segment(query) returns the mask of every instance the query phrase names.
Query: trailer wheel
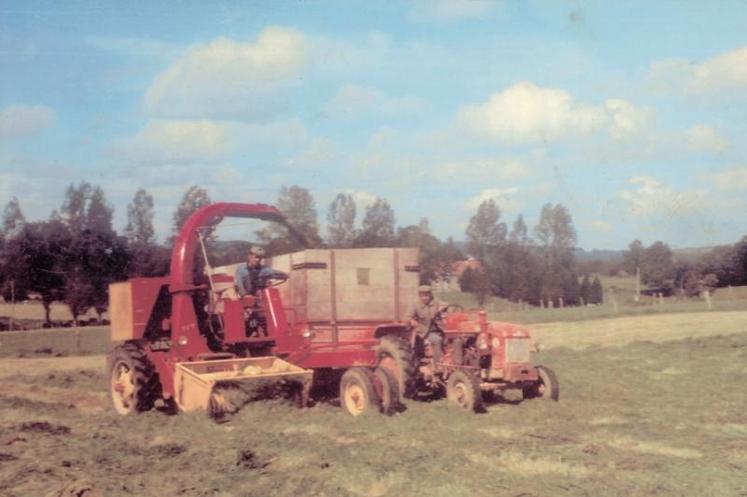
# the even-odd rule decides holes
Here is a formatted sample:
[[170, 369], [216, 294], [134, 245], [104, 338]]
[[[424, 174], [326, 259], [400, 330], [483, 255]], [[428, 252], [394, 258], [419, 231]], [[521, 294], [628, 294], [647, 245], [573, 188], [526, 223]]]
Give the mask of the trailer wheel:
[[152, 408], [158, 394], [159, 382], [154, 368], [143, 351], [136, 345], [130, 343], [115, 348], [111, 354], [110, 389], [113, 405], [117, 413], [124, 415], [146, 411]]
[[462, 370], [457, 369], [448, 377], [446, 389], [448, 406], [458, 408], [468, 411], [480, 412], [483, 408], [482, 397], [478, 378], [474, 375], [469, 374]]
[[373, 373], [367, 369], [356, 367], [347, 370], [342, 377], [340, 384], [340, 402], [342, 407], [349, 413], [354, 416], [359, 416], [365, 414], [369, 414], [379, 409], [379, 401], [373, 386]]
[[523, 395], [525, 399], [540, 398], [538, 397], [550, 399], [555, 401], [559, 401], [559, 383], [555, 374], [552, 370], [544, 366], [540, 365], [536, 367], [539, 379], [536, 383], [523, 387]]
[[397, 382], [399, 396], [412, 397], [414, 388], [415, 368], [412, 349], [409, 343], [405, 340], [399, 337], [391, 335], [384, 335], [380, 340], [376, 348], [377, 360], [377, 366], [386, 369], [390, 372]]
[[400, 410], [400, 397], [398, 384], [396, 379], [390, 370], [378, 366], [374, 372], [374, 390], [380, 401], [380, 412], [388, 416], [392, 415]]

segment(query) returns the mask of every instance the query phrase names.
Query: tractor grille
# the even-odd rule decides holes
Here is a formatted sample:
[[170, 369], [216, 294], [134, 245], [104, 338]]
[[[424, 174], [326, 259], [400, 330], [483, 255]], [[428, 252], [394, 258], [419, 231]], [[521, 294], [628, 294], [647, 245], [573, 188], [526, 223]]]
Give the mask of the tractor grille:
[[506, 339], [506, 362], [530, 362], [530, 339]]

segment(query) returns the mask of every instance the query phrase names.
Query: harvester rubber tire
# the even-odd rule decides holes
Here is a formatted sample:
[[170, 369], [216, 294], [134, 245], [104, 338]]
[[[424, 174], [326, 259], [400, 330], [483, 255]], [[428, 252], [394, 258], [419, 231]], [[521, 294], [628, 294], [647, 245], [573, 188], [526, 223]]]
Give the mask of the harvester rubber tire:
[[397, 336], [391, 335], [386, 335], [380, 338], [379, 343], [376, 348], [377, 362], [377, 366], [388, 369], [393, 375], [397, 381], [400, 397], [410, 398], [414, 395], [415, 375], [415, 367], [412, 347], [409, 342]]
[[347, 412], [353, 416], [367, 415], [379, 411], [380, 402], [374, 388], [373, 384], [374, 380], [372, 371], [366, 368], [356, 367], [347, 370], [343, 375], [340, 382], [340, 404]]
[[380, 403], [380, 412], [385, 415], [390, 416], [401, 410], [399, 388], [397, 380], [390, 370], [382, 367], [377, 367], [374, 372], [374, 388], [379, 399]]
[[123, 415], [138, 413], [152, 409], [155, 401], [160, 395], [160, 385], [156, 371], [143, 350], [134, 343], [127, 343], [114, 349], [111, 354], [110, 387], [110, 393], [115, 411]]
[[559, 383], [555, 374], [551, 369], [541, 365], [536, 366], [536, 367], [539, 378], [538, 383], [522, 388], [524, 399], [541, 398], [551, 399], [555, 401], [559, 401]]
[[482, 393], [480, 389], [480, 382], [477, 375], [469, 374], [463, 370], [457, 369], [448, 377], [446, 389], [447, 403], [449, 407], [474, 412], [482, 412], [483, 408]]

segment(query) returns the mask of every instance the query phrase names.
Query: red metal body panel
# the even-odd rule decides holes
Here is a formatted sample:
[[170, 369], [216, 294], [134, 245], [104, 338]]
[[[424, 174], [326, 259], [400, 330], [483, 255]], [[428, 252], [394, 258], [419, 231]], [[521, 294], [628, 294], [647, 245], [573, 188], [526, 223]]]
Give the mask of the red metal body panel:
[[169, 277], [155, 277], [153, 278], [133, 278], [129, 280], [132, 291], [132, 302], [133, 322], [132, 338], [136, 340], [143, 338], [148, 323], [152, 315], [155, 304], [161, 287], [169, 282]]
[[505, 381], [514, 383], [526, 381], [536, 381], [538, 377], [536, 368], [530, 363], [515, 363], [506, 365], [504, 372], [504, 379]]
[[229, 344], [239, 343], [246, 339], [246, 325], [244, 312], [244, 305], [243, 300], [223, 299], [224, 312], [223, 313], [224, 337], [224, 341]]
[[344, 346], [340, 345], [314, 350], [307, 351], [307, 355], [303, 356], [299, 355], [291, 360], [292, 356], [287, 359], [297, 365], [304, 368], [348, 368], [356, 366], [362, 366], [373, 367], [376, 363], [376, 354], [372, 347], [361, 346], [361, 344], [351, 344]]

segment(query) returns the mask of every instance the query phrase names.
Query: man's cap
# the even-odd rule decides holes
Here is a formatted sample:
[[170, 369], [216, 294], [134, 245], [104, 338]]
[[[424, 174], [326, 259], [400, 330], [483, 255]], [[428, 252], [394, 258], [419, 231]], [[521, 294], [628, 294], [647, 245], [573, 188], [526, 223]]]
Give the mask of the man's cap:
[[263, 248], [259, 247], [252, 247], [249, 252], [250, 255], [253, 255], [261, 258], [265, 256], [265, 252]]
[[432, 291], [430, 286], [428, 285], [422, 285], [418, 287], [418, 293], [431, 293]]

